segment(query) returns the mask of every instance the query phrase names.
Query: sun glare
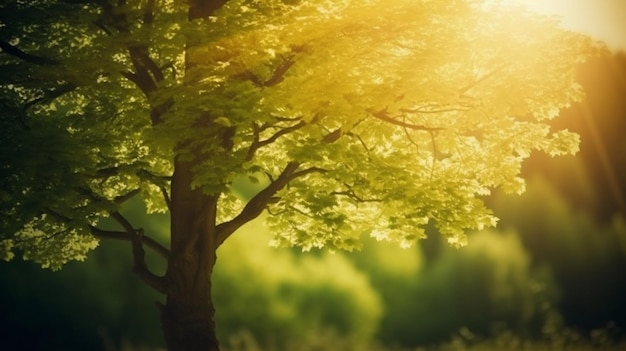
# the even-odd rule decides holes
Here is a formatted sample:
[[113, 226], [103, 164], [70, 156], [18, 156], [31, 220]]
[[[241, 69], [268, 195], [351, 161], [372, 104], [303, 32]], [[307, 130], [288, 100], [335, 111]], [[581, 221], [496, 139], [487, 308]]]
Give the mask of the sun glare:
[[626, 15], [626, 1], [620, 0], [499, 0], [500, 3], [513, 5], [520, 4], [537, 13], [547, 15], [559, 16], [561, 24], [564, 28], [582, 33], [588, 35], [597, 40], [605, 42], [610, 49], [618, 51], [621, 50], [626, 50], [626, 21], [623, 20]]
[[[563, 28], [585, 34], [596, 40], [604, 42], [611, 51], [626, 51], [626, 22], [624, 18], [626, 14], [626, 0], [493, 0], [494, 2], [506, 5], [521, 5], [538, 14], [558, 17]], [[623, 196], [624, 192], [618, 178], [618, 174], [609, 156], [609, 150], [597, 124], [599, 119], [607, 117], [596, 116], [588, 100], [580, 105], [582, 116], [588, 139], [583, 141], [586, 148], [591, 149], [599, 160], [605, 180], [617, 205], [623, 213], [626, 213], [626, 200]], [[616, 79], [623, 85], [626, 81], [621, 70], [614, 69]], [[595, 89], [608, 89], [608, 87], [595, 87]], [[607, 90], [605, 94], [612, 95]]]

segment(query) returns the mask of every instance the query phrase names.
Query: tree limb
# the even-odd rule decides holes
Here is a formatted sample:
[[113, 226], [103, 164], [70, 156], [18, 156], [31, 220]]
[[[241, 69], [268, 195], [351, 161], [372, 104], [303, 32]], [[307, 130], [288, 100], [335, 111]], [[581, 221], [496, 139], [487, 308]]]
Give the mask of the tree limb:
[[427, 131], [437, 131], [442, 130], [445, 128], [437, 127], [430, 127], [403, 122], [393, 118], [387, 114], [386, 110], [382, 110], [380, 111], [368, 111], [372, 116], [378, 119], [392, 124], [410, 129], [416, 130]]
[[330, 193], [333, 195], [337, 195], [346, 196], [356, 201], [357, 202], [380, 202], [384, 201], [382, 199], [374, 198], [361, 198], [363, 197], [357, 195], [354, 190], [349, 184], [345, 183], [344, 184], [348, 190], [340, 191], [334, 191]]
[[0, 41], [0, 48], [3, 52], [27, 62], [29, 62], [38, 65], [55, 65], [60, 63], [55, 60], [30, 54], [23, 51], [8, 42], [4, 41]]
[[[154, 79], [153, 83], [162, 81], [164, 78], [162, 71], [150, 56], [147, 47], [143, 45], [136, 45], [132, 46], [129, 46], [128, 49], [131, 59], [136, 70], [140, 75], [146, 75], [151, 74]], [[156, 84], [153, 88], [156, 89]]]
[[343, 133], [340, 127], [332, 132], [326, 135], [322, 140], [325, 143], [332, 143], [339, 139], [342, 135]]
[[142, 82], [138, 75], [136, 73], [129, 71], [124, 71], [120, 72], [122, 75], [123, 76], [132, 82], [138, 87], [142, 90], [143, 93], [144, 89], [145, 88], [142, 88], [143, 83]]
[[427, 110], [419, 109], [402, 109], [399, 111], [407, 113], [428, 114], [433, 114], [451, 112], [463, 112], [468, 110], [468, 108], [464, 107], [448, 107], [450, 108], [434, 109]]
[[[322, 140], [325, 143], [333, 143], [338, 140], [341, 136], [346, 135], [354, 135], [351, 131], [365, 120], [365, 118], [362, 118], [355, 123], [344, 130], [342, 127], [336, 129], [325, 136]], [[317, 116], [313, 119], [316, 120], [320, 116]]]
[[[131, 241], [132, 237], [126, 232], [105, 230], [92, 226], [89, 227], [91, 233], [95, 236], [102, 239], [111, 239], [127, 241]], [[169, 255], [169, 249], [159, 243], [155, 240], [150, 237], [144, 235], [142, 238], [142, 243], [147, 247], [151, 249], [160, 256], [167, 259]]]
[[258, 146], [261, 147], [272, 143], [282, 136], [299, 129], [305, 126], [307, 123], [303, 121], [300, 121], [300, 122], [294, 125], [281, 129], [267, 139], [258, 142]]
[[[132, 64], [134, 68], [134, 72], [130, 71], [122, 71], [121, 74], [136, 85], [146, 97], [158, 89], [157, 83], [164, 79], [163, 69], [156, 64], [154, 60], [150, 57], [148, 46], [144, 45], [129, 45], [127, 48]], [[111, 4], [105, 1], [102, 5], [103, 13], [109, 17], [114, 28], [123, 33], [129, 33], [129, 28], [128, 20], [124, 14], [116, 14]], [[161, 121], [161, 116], [174, 105], [171, 99], [152, 108], [150, 116], [153, 124], [157, 124]], [[143, 10], [142, 19], [144, 26], [151, 26], [154, 18], [155, 0], [147, 0]], [[112, 34], [101, 21], [98, 25], [108, 34]]]
[[118, 222], [122, 227], [130, 236], [134, 235], [136, 231], [130, 222], [130, 221], [125, 218], [121, 213], [117, 211], [114, 211], [110, 213], [111, 218]]
[[79, 86], [73, 83], [64, 83], [53, 89], [44, 92], [44, 96], [39, 98], [34, 99], [25, 104], [23, 108], [24, 111], [28, 110], [32, 106], [38, 103], [45, 102], [49, 102], [54, 99], [74, 90]]
[[328, 172], [328, 170], [317, 167], [311, 167], [306, 169], [305, 169], [298, 172], [295, 172], [290, 175], [288, 180], [291, 181], [299, 177], [302, 177], [309, 174], [314, 173], [324, 173]]
[[143, 24], [147, 25], [151, 25], [153, 22], [154, 16], [155, 0], [147, 0], [143, 11], [143, 15], [142, 20], [143, 20]]
[[171, 198], [165, 186], [159, 186], [160, 189], [165, 203], [170, 213], [171, 213], [172, 209]]
[[293, 55], [284, 60], [283, 63], [275, 70], [272, 76], [265, 82], [264, 82], [263, 86], [268, 87], [274, 86], [278, 84], [284, 80], [284, 77], [287, 72], [295, 62], [293, 59], [294, 57]]
[[128, 193], [115, 197], [113, 201], [117, 204], [121, 204], [127, 201], [135, 196], [140, 193], [140, 189], [138, 188], [133, 190]]
[[366, 144], [364, 140], [358, 134], [350, 132], [347, 132], [346, 135], [356, 138], [359, 142], [364, 148], [369, 155], [370, 153], [370, 149]]
[[287, 72], [295, 63], [294, 59], [295, 55], [291, 54], [288, 58], [283, 58], [283, 62], [275, 69], [271, 77], [267, 80], [263, 81], [257, 76], [248, 70], [234, 76], [236, 78], [244, 80], [248, 80], [258, 87], [271, 87], [281, 83], [284, 79]]
[[286, 117], [274, 115], [271, 117], [278, 121], [283, 122], [292, 122], [299, 121], [303, 118], [301, 117]]
[[122, 214], [117, 211], [115, 211], [110, 214], [113, 219], [124, 228], [126, 234], [132, 245], [133, 261], [133, 272], [138, 275], [143, 282], [157, 291], [163, 293], [167, 293], [168, 291], [166, 282], [164, 278], [153, 273], [148, 269], [145, 259], [145, 251], [143, 247], [144, 239], [145, 238], [143, 229], [135, 229], [130, 222]]
[[189, 2], [189, 6], [188, 19], [190, 21], [202, 18], [206, 18], [214, 14], [214, 12], [222, 7], [228, 0], [195, 0]]
[[148, 269], [145, 259], [145, 251], [143, 247], [143, 239], [144, 235], [143, 229], [140, 229], [135, 232], [131, 241], [132, 245], [133, 259], [134, 263], [133, 268], [133, 272], [139, 276], [142, 281], [157, 291], [165, 294], [168, 293], [168, 288], [164, 277], [155, 274]]
[[301, 120], [300, 122], [291, 126], [283, 128], [278, 131], [274, 134], [268, 138], [264, 140], [259, 140], [259, 129], [257, 126], [253, 126], [254, 130], [254, 134], [255, 138], [250, 147], [247, 154], [246, 159], [251, 160], [258, 149], [262, 147], [272, 143], [282, 136], [304, 127], [307, 123]]
[[128, 49], [135, 72], [126, 71], [121, 73], [123, 76], [130, 80], [141, 90], [143, 94], [147, 97], [153, 92], [157, 90], [157, 86], [155, 81], [152, 76], [151, 76], [147, 67], [140, 56], [138, 47], [134, 46], [129, 46]]
[[229, 221], [219, 224], [216, 228], [216, 241], [218, 246], [222, 244], [228, 237], [244, 224], [259, 216], [269, 203], [275, 200], [274, 195], [286, 186], [290, 181], [294, 179], [293, 175], [300, 165], [298, 162], [293, 161], [288, 163], [279, 176], [264, 189], [258, 193], [248, 202], [244, 208], [236, 217]]
[[[125, 231], [118, 231], [104, 230], [91, 225], [88, 226], [90, 233], [99, 238], [112, 239], [128, 241], [132, 241], [137, 239], [135, 236], [136, 230], [131, 226], [129, 221], [122, 216], [119, 212], [113, 212], [118, 214], [114, 217], [117, 217], [116, 221], [124, 223], [123, 226], [132, 229], [131, 233], [125, 229]], [[153, 250], [158, 254], [164, 258], [167, 259], [169, 255], [169, 250], [152, 238], [146, 236], [142, 234], [140, 237], [140, 242]], [[63, 222], [69, 222], [70, 219], [51, 209], [47, 208], [45, 212]]]

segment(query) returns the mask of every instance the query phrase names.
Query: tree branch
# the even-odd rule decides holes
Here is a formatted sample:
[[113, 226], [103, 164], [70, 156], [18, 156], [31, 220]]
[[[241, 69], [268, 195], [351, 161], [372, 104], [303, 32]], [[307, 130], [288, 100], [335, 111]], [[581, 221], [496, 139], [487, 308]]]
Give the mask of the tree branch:
[[306, 175], [313, 173], [324, 173], [328, 172], [328, 170], [317, 167], [311, 167], [306, 169], [305, 169], [298, 172], [295, 172], [290, 175], [288, 180], [291, 181], [296, 178], [305, 176]]
[[171, 214], [172, 208], [171, 199], [168, 193], [166, 188], [163, 186], [159, 186], [164, 200], [169, 211]]
[[[119, 224], [124, 223], [123, 226], [132, 229], [130, 233], [125, 227], [125, 231], [118, 231], [104, 230], [91, 225], [88, 226], [91, 234], [99, 238], [121, 240], [128, 241], [139, 240], [139, 244], [144, 244], [151, 249], [164, 258], [167, 259], [169, 255], [169, 250], [165, 247], [153, 239], [144, 235], [143, 234], [143, 229], [140, 236], [136, 235], [137, 230], [135, 230], [127, 219], [122, 216], [119, 212], [115, 212], [110, 215], [116, 214], [114, 217]], [[68, 222], [71, 220], [53, 210], [48, 208], [45, 212], [63, 222]]]
[[140, 229], [135, 232], [131, 241], [132, 245], [133, 259], [134, 263], [133, 272], [139, 276], [147, 285], [153, 288], [157, 291], [165, 294], [169, 291], [164, 277], [156, 275], [149, 270], [145, 261], [145, 251], [142, 244], [144, 235], [143, 229]]
[[287, 58], [283, 58], [283, 62], [276, 68], [269, 79], [265, 81], [263, 81], [257, 76], [255, 74], [248, 70], [234, 76], [236, 78], [244, 80], [248, 80], [258, 87], [271, 87], [276, 85], [280, 83], [284, 80], [285, 76], [288, 71], [295, 63], [294, 56], [296, 55], [292, 54]]
[[0, 41], [0, 48], [3, 52], [27, 62], [29, 62], [38, 65], [55, 65], [60, 63], [55, 60], [30, 54], [25, 52], [5, 41]]
[[460, 107], [462, 108], [456, 107], [448, 107], [450, 108], [434, 109], [427, 110], [419, 109], [402, 109], [399, 111], [407, 113], [428, 114], [433, 114], [451, 112], [463, 112], [468, 110], [468, 108]]
[[[163, 68], [159, 67], [151, 57], [147, 45], [129, 45], [127, 49], [135, 72], [129, 71], [122, 71], [121, 74], [136, 85], [146, 97], [158, 89], [157, 83], [164, 79]], [[112, 26], [122, 33], [129, 33], [129, 28], [128, 20], [124, 14], [116, 14], [111, 4], [105, 1], [102, 5], [103, 13], [110, 19]], [[163, 114], [172, 107], [173, 101], [171, 99], [152, 108], [150, 116], [153, 124], [159, 123]], [[154, 19], [155, 0], [148, 0], [144, 6], [142, 16], [143, 25], [150, 27]], [[101, 21], [97, 24], [108, 34], [112, 34]]]
[[74, 90], [79, 86], [73, 83], [64, 83], [53, 89], [44, 92], [44, 96], [39, 98], [34, 99], [25, 104], [23, 108], [24, 111], [28, 110], [32, 106], [38, 103], [44, 102], [48, 102], [54, 99]]
[[303, 121], [300, 121], [300, 122], [292, 126], [281, 129], [267, 139], [258, 142], [258, 146], [261, 147], [272, 143], [282, 136], [299, 129], [305, 126], [307, 123]]
[[[92, 234], [97, 237], [103, 239], [111, 239], [127, 241], [132, 241], [132, 237], [126, 232], [118, 231], [113, 231], [105, 230], [92, 226], [89, 227]], [[142, 238], [142, 243], [147, 247], [151, 249], [160, 256], [166, 259], [169, 257], [169, 249], [159, 243], [155, 240], [150, 237], [144, 235]]]
[[[135, 46], [129, 46], [128, 48], [131, 59], [135, 68], [140, 75], [144, 75], [151, 74], [154, 79], [153, 82], [159, 82], [163, 80], [164, 76], [161, 70], [152, 59], [149, 54], [147, 46], [142, 45]], [[154, 88], [156, 90], [156, 84]]]
[[219, 224], [216, 228], [216, 238], [217, 246], [221, 245], [228, 237], [244, 224], [259, 216], [269, 203], [276, 200], [274, 196], [277, 192], [284, 188], [290, 181], [294, 179], [293, 175], [300, 165], [298, 162], [293, 161], [288, 163], [279, 176], [264, 189], [258, 193], [249, 201], [241, 212], [236, 217], [229, 221]]
[[299, 121], [303, 118], [301, 117], [285, 117], [276, 115], [272, 115], [272, 119], [273, 118], [278, 121], [283, 122], [294, 122]]
[[386, 110], [376, 111], [378, 112], [370, 111], [369, 112], [372, 116], [378, 119], [392, 124], [410, 129], [416, 130], [429, 131], [437, 131], [442, 130], [445, 128], [435, 127], [428, 127], [426, 126], [407, 123], [393, 118], [387, 114]]
[[[111, 31], [105, 26], [108, 24], [112, 26], [112, 27], [120, 32], [128, 33], [128, 24], [126, 16], [123, 12], [116, 12], [113, 4], [108, 1], [97, 1], [97, 4], [101, 6], [102, 11], [102, 15], [96, 23], [102, 29], [108, 34], [111, 35]], [[120, 5], [122, 5], [123, 1], [120, 1]]]
[[206, 18], [209, 16], [213, 15], [214, 12], [222, 7], [228, 0], [197, 0], [193, 1], [190, 1], [189, 7], [188, 18], [190, 21], [202, 18]]
[[150, 74], [142, 53], [142, 48], [138, 46], [129, 46], [128, 50], [135, 72], [131, 72], [127, 71], [122, 73], [125, 77], [133, 82], [141, 91], [147, 97], [153, 92], [157, 90], [156, 82]]
[[[333, 143], [338, 140], [341, 136], [345, 135], [349, 135], [352, 136], [356, 135], [360, 141], [364, 144], [359, 136], [351, 132], [355, 127], [362, 123], [365, 119], [364, 117], [363, 119], [361, 119], [351, 126], [344, 131], [341, 127], [336, 129], [325, 136], [322, 140], [325, 143]], [[365, 147], [368, 151], [369, 153], [369, 148]]]
[[332, 132], [326, 135], [322, 140], [325, 143], [332, 143], [339, 139], [342, 135], [343, 133], [340, 127]]
[[117, 204], [121, 204], [127, 201], [135, 196], [140, 193], [140, 189], [138, 188], [133, 190], [128, 193], [115, 197], [113, 201]]
[[143, 84], [141, 80], [137, 74], [129, 71], [123, 71], [119, 73], [123, 74], [121, 75], [123, 76], [132, 82], [144, 92], [144, 88], [142, 88], [142, 84]]
[[136, 231], [132, 225], [121, 213], [117, 211], [114, 211], [110, 213], [111, 218], [118, 222], [127, 233], [132, 236]]
[[154, 16], [155, 0], [147, 0], [143, 11], [143, 15], [142, 19], [144, 24], [147, 25], [151, 25], [153, 22]]
[[287, 72], [295, 62], [293, 59], [295, 55], [291, 55], [291, 56], [284, 60], [282, 64], [275, 70], [272, 76], [267, 81], [263, 83], [263, 86], [268, 87], [274, 86], [278, 84], [284, 80], [284, 77]]
[[339, 195], [346, 196], [358, 202], [382, 202], [382, 199], [374, 198], [369, 199], [367, 198], [363, 198], [357, 195], [354, 190], [349, 184], [345, 183], [344, 184], [348, 189], [349, 190], [339, 191], [334, 191], [330, 193], [333, 195]]
[[[146, 97], [148, 97], [150, 93], [157, 90], [157, 86], [152, 80], [152, 79], [147, 73], [140, 76], [134, 73], [128, 72], [121, 72], [125, 77], [130, 80], [143, 92]], [[150, 118], [153, 125], [157, 125], [162, 121], [161, 117], [174, 106], [174, 98], [169, 98], [164, 102], [152, 107], [150, 111]]]
[[347, 132], [346, 135], [356, 138], [359, 142], [364, 148], [368, 154], [370, 154], [370, 150], [363, 139], [358, 134], [350, 132]]
[[274, 142], [282, 136], [304, 127], [307, 123], [301, 120], [300, 122], [291, 126], [283, 128], [278, 131], [274, 134], [268, 138], [264, 140], [259, 140], [259, 126], [253, 126], [254, 130], [254, 134], [255, 138], [250, 147], [246, 156], [246, 160], [251, 160], [258, 149], [262, 147], [270, 144]]
[[[132, 225], [122, 214], [117, 211], [111, 212], [111, 217], [123, 227], [126, 235], [132, 246], [133, 260], [133, 272], [138, 275], [143, 282], [157, 291], [163, 293], [167, 293], [168, 291], [166, 282], [164, 277], [155, 275], [148, 268], [145, 259], [145, 251], [143, 247], [144, 240], [146, 242], [143, 229], [135, 229]], [[153, 241], [149, 238], [148, 242]], [[113, 235], [111, 231], [109, 234]]]
[[168, 288], [164, 277], [159, 276], [151, 272], [146, 264], [146, 253], [143, 247], [143, 229], [138, 229], [135, 233], [131, 242], [133, 249], [133, 273], [137, 274], [142, 281], [155, 290], [166, 295], [168, 292]]

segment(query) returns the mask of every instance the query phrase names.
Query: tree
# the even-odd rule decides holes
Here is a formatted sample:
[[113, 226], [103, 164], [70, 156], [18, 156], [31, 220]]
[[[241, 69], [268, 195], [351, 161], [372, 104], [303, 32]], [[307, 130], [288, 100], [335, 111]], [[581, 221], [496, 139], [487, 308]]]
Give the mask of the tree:
[[[136, 275], [167, 298], [160, 307], [166, 343], [170, 350], [219, 350], [214, 331], [210, 278], [218, 247], [244, 224], [266, 211], [275, 234], [273, 245], [352, 250], [359, 247], [359, 237], [368, 234], [406, 246], [425, 235], [422, 228], [430, 221], [454, 245], [465, 245], [465, 231], [496, 225], [496, 218], [481, 200], [494, 188], [521, 193], [525, 186], [519, 175], [521, 162], [535, 149], [554, 155], [576, 152], [578, 137], [566, 131], [551, 131], [546, 122], [582, 94], [573, 77], [573, 67], [599, 48], [582, 36], [558, 29], [555, 22], [513, 9], [475, 1], [223, 0], [41, 0], [33, 1], [3, 1], [0, 19], [0, 56], [2, 188], [0, 253], [8, 261], [16, 252], [55, 270], [71, 259], [83, 259], [102, 237], [129, 241]], [[169, 212], [171, 223], [169, 243], [159, 243], [120, 211], [121, 203], [140, 196], [150, 212]], [[243, 176], [265, 186], [245, 204], [229, 190], [233, 181]], [[155, 275], [144, 262], [146, 247], [168, 260], [165, 276]], [[104, 228], [98, 221], [111, 217], [119, 228]]]

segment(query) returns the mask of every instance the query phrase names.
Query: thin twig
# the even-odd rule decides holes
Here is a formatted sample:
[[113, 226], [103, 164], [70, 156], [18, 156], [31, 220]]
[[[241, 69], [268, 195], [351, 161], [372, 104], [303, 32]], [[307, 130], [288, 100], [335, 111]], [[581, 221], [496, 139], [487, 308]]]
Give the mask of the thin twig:
[[406, 123], [393, 118], [387, 114], [386, 110], [382, 110], [380, 111], [370, 111], [370, 114], [376, 118], [383, 121], [396, 125], [410, 129], [416, 130], [427, 131], [435, 131], [442, 130], [445, 128], [437, 127], [429, 127], [421, 125]]

